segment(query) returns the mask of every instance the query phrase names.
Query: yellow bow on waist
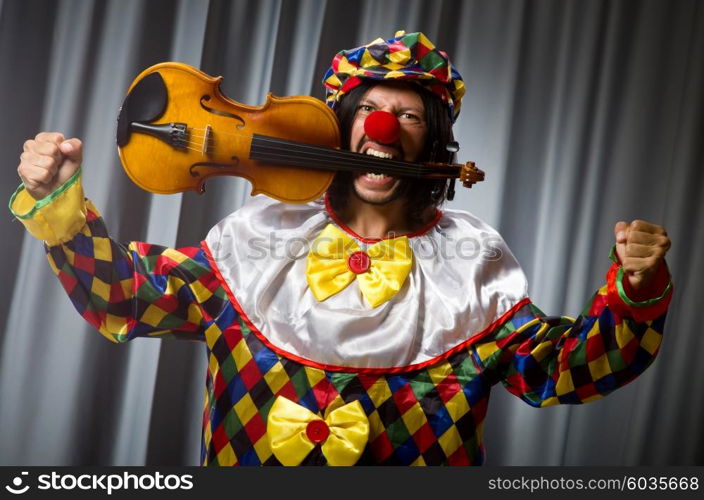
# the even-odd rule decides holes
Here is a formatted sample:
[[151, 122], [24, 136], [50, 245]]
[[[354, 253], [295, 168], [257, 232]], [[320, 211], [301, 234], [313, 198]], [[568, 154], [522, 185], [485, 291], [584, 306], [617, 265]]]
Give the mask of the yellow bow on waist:
[[319, 301], [323, 301], [342, 290], [356, 279], [362, 294], [372, 307], [376, 307], [390, 299], [399, 292], [410, 271], [412, 263], [412, 251], [407, 237], [403, 236], [398, 238], [382, 240], [368, 247], [363, 253], [358, 243], [349, 235], [332, 224], [328, 224], [313, 243], [307, 259], [306, 278], [314, 297]]
[[324, 419], [305, 408], [279, 395], [271, 407], [267, 419], [267, 434], [271, 451], [281, 464], [288, 466], [298, 466], [313, 449], [316, 443], [322, 443], [321, 450], [330, 466], [350, 466], [355, 464], [364, 450], [369, 437], [369, 421], [359, 401], [354, 401], [331, 411]]

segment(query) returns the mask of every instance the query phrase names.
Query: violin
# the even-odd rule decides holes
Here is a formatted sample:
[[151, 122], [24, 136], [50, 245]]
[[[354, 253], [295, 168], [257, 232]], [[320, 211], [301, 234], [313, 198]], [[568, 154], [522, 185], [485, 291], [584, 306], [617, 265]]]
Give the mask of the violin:
[[147, 68], [131, 84], [119, 112], [116, 138], [121, 162], [127, 174], [135, 184], [152, 193], [167, 194], [189, 191], [204, 192], [206, 180], [214, 176], [229, 175], [245, 178], [252, 184], [252, 195], [261, 193], [284, 202], [303, 203], [317, 199], [327, 190], [337, 171], [372, 172], [406, 177], [459, 178], [466, 187], [484, 179], [484, 173], [471, 162], [466, 164], [418, 163], [384, 159], [340, 149], [340, 132], [336, 114], [319, 99], [307, 96], [277, 97], [269, 93], [263, 106], [249, 106], [230, 99], [219, 90], [222, 77], [213, 77], [189, 65], [173, 62], [165, 62]]

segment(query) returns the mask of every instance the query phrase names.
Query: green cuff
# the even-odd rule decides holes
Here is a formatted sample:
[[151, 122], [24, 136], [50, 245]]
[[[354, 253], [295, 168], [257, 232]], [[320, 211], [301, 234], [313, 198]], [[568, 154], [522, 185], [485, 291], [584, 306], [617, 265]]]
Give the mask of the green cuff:
[[11, 197], [9, 207], [11, 212], [25, 227], [33, 236], [45, 242], [50, 246], [61, 244], [71, 240], [85, 225], [87, 210], [81, 182], [81, 170], [79, 169], [61, 186], [55, 191], [41, 200], [36, 200], [29, 194], [24, 185], [20, 186]]
[[[39, 210], [48, 205], [64, 193], [77, 182], [81, 176], [82, 170], [80, 167], [65, 183], [56, 190], [41, 200], [35, 200], [34, 204], [30, 210], [24, 213], [18, 213], [15, 209], [15, 203], [22, 192], [26, 189], [24, 184], [20, 184], [11, 197], [8, 206], [12, 214], [19, 219], [32, 219]], [[29, 193], [26, 193], [26, 196], [30, 197]]]
[[620, 297], [628, 306], [635, 307], [648, 307], [657, 303], [666, 297], [672, 288], [672, 281], [670, 280], [662, 294], [658, 297], [653, 298], [642, 301], [632, 301], [627, 295], [623, 286], [624, 271], [622, 267], [619, 267], [616, 279], [616, 287]]
[[613, 262], [615, 263], [619, 263], [619, 260], [616, 251], [616, 244], [614, 244], [611, 248], [609, 255], [609, 259]]

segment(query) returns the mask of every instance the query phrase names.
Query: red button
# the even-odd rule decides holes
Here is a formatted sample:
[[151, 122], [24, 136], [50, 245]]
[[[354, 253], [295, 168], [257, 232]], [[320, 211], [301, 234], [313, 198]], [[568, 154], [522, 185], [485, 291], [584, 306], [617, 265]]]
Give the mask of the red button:
[[361, 251], [357, 251], [349, 255], [347, 264], [350, 271], [356, 274], [366, 273], [370, 268], [371, 264], [371, 259], [365, 252]]
[[328, 425], [322, 420], [316, 420], [309, 422], [306, 428], [306, 433], [309, 440], [314, 443], [321, 443], [325, 441], [329, 435], [330, 431]]

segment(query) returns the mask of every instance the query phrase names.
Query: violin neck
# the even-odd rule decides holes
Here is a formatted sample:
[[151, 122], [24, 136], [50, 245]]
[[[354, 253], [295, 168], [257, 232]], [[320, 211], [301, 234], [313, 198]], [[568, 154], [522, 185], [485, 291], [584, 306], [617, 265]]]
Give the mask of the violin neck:
[[435, 164], [431, 167], [424, 164], [381, 158], [349, 151], [335, 149], [255, 134], [252, 138], [249, 155], [249, 159], [271, 164], [286, 165], [332, 171], [364, 172], [383, 173], [391, 176], [406, 177], [453, 178], [459, 177], [460, 171], [460, 165], [446, 164], [439, 166]]

